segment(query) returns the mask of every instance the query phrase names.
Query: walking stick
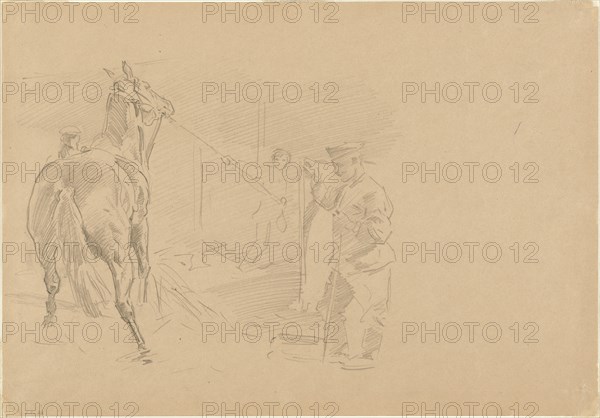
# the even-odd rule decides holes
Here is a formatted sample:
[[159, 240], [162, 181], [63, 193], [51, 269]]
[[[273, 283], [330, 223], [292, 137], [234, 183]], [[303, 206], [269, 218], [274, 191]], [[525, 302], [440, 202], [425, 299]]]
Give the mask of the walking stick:
[[[339, 272], [340, 255], [338, 253], [337, 265], [333, 272], [332, 271], [333, 276], [331, 282], [331, 289], [328, 307], [325, 321], [324, 330], [324, 341], [322, 359], [322, 363], [324, 362], [327, 354], [327, 334], [329, 323], [331, 319], [335, 298], [335, 294], [337, 282], [337, 279], [340, 273]], [[340, 248], [341, 242], [341, 237], [340, 235], [338, 248]], [[334, 236], [333, 229], [332, 225], [332, 237]]]
[[334, 303], [335, 291], [338, 274], [339, 274], [337, 270], [332, 272], [333, 276], [331, 283], [331, 289], [327, 312], [325, 321], [324, 330], [324, 341], [322, 357], [322, 362], [324, 362], [327, 354], [327, 340], [328, 326], [331, 319], [332, 312]]

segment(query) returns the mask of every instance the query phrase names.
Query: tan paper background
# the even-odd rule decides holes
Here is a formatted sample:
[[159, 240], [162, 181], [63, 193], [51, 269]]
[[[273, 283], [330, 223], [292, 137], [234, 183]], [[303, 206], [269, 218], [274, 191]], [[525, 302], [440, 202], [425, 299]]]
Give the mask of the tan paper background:
[[[193, 227], [196, 218], [194, 152], [201, 152], [205, 161], [218, 161], [218, 157], [179, 128], [164, 121], [152, 157], [152, 199], [149, 209], [153, 272], [167, 277], [174, 268], [186, 281], [193, 307], [185, 310], [175, 297], [163, 318], [148, 304], [136, 306], [139, 322], [148, 343], [151, 363], [137, 360], [135, 345], [124, 342], [122, 324], [114, 308], [98, 319], [87, 318], [73, 305], [68, 284], [59, 293], [58, 323], [95, 321], [104, 333], [101, 342], [89, 343], [77, 331], [75, 342], [33, 342], [45, 313], [43, 271], [31, 256], [7, 255], [3, 268], [3, 323], [18, 327], [3, 343], [3, 401], [17, 404], [42, 405], [71, 402], [100, 404], [103, 415], [114, 415], [111, 405], [127, 416], [126, 402], [135, 403], [137, 415], [192, 415], [206, 412], [207, 405], [220, 405], [217, 414], [257, 402], [268, 416], [266, 402], [281, 405], [298, 402], [304, 415], [315, 415], [312, 405], [319, 404], [318, 415], [403, 415], [416, 403], [419, 417], [432, 408], [438, 416], [454, 402], [469, 416], [468, 402], [478, 403], [471, 415], [482, 415], [482, 405], [498, 403], [504, 415], [528, 414], [536, 403], [535, 415], [594, 415], [597, 411], [597, 9], [585, 3], [537, 3], [536, 23], [514, 22], [511, 4], [502, 4], [502, 20], [489, 24], [478, 11], [471, 23], [464, 15], [459, 23], [420, 21], [420, 15], [407, 15], [402, 3], [339, 4], [335, 23], [323, 23], [324, 8], [317, 24], [310, 3], [302, 3], [302, 19], [289, 24], [276, 12], [274, 22], [220, 21], [219, 15], [203, 17], [200, 3], [138, 4], [137, 23], [115, 23], [108, 4], [99, 23], [88, 23], [76, 12], [72, 24], [64, 15], [58, 23], [21, 21], [20, 14], [7, 16], [3, 29], [3, 81], [44, 87], [53, 81], [63, 86], [63, 97], [55, 103], [33, 96], [5, 95], [3, 106], [3, 160], [31, 169], [57, 153], [61, 127], [79, 125], [84, 143], [101, 131], [109, 80], [102, 68], [118, 71], [126, 58], [137, 75], [174, 104], [176, 120], [227, 154], [249, 160], [256, 159], [258, 134], [260, 160], [274, 148], [289, 148], [293, 159], [326, 158], [325, 147], [347, 141], [365, 141], [369, 173], [385, 188], [394, 206], [392, 244], [399, 260], [393, 266], [392, 294], [380, 359], [374, 370], [350, 371], [319, 362], [268, 358], [269, 342], [201, 340], [203, 315], [198, 301], [242, 324], [277, 319], [287, 301], [269, 291], [294, 282], [296, 276], [273, 276], [262, 282], [233, 277], [228, 263], [216, 263], [211, 270], [192, 269], [190, 258], [202, 240], [248, 241], [253, 229], [248, 207], [256, 203], [256, 194], [242, 184], [213, 184], [204, 209], [203, 229]], [[273, 102], [202, 100], [202, 82], [249, 83], [298, 81], [303, 87], [302, 101], [289, 104], [278, 94]], [[20, 173], [3, 178], [3, 241], [34, 248], [26, 229], [26, 209], [34, 178]], [[402, 83], [499, 83], [503, 95], [497, 103], [488, 103], [477, 89], [473, 102], [402, 98]], [[403, 263], [403, 242], [428, 243], [497, 242], [503, 249], [501, 260], [486, 263], [479, 249], [472, 263], [464, 256], [456, 263], [410, 255]], [[499, 324], [504, 334], [497, 343], [487, 343], [477, 331], [474, 341], [436, 342], [404, 334], [408, 322], [427, 325], [470, 322]], [[453, 183], [414, 176], [402, 181], [407, 162], [434, 164], [495, 162], [503, 168], [502, 178], [494, 184], [479, 175]], [[311, 84], [337, 83], [336, 103], [314, 103]], [[536, 183], [514, 182], [513, 163], [537, 163]], [[536, 103], [515, 102], [511, 85], [537, 84]], [[102, 86], [102, 99], [93, 103], [82, 99], [81, 86], [90, 81]], [[537, 244], [536, 263], [522, 263], [524, 243]], [[537, 325], [536, 343], [523, 343], [527, 322]], [[64, 82], [78, 82], [73, 101], [68, 100]], [[521, 247], [520, 262], [515, 264], [510, 246], [517, 241]], [[517, 343], [509, 327], [517, 322], [521, 331]], [[117, 344], [113, 341], [114, 323], [121, 327]], [[295, 319], [280, 315], [280, 323]]]

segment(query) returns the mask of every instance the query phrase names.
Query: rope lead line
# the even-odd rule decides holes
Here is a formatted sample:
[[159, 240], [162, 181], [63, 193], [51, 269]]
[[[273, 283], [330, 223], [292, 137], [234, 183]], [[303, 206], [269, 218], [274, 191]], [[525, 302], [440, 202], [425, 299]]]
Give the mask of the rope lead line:
[[[221, 157], [225, 157], [226, 155], [222, 153], [212, 145], [189, 129], [177, 122], [172, 116], [166, 117], [174, 126], [183, 130], [191, 136], [206, 146], [214, 152]], [[253, 183], [245, 182], [256, 190], [266, 194], [276, 202], [281, 205], [284, 205], [283, 202], [267, 189], [263, 184], [259, 183]]]

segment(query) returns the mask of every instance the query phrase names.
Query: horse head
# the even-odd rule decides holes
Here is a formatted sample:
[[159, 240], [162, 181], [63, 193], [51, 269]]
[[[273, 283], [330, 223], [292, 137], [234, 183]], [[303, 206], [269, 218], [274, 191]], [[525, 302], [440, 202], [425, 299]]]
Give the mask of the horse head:
[[109, 138], [113, 146], [117, 148], [120, 154], [126, 158], [134, 160], [147, 169], [148, 162], [161, 121], [163, 117], [170, 117], [174, 112], [174, 108], [171, 102], [154, 91], [148, 82], [141, 80], [133, 74], [133, 71], [126, 61], [122, 61], [122, 74], [116, 74], [110, 70], [104, 69], [111, 79], [113, 83], [107, 102], [107, 111], [103, 135]]

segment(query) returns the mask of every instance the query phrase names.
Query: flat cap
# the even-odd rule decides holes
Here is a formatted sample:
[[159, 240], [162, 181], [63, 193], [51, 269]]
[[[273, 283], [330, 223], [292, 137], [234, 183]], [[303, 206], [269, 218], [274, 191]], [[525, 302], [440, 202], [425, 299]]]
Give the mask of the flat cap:
[[81, 134], [81, 131], [75, 126], [67, 126], [63, 128], [58, 132], [62, 135], [74, 135]]
[[335, 159], [353, 154], [359, 153], [362, 149], [364, 145], [363, 143], [353, 142], [351, 143], [345, 143], [332, 147], [327, 147], [326, 150], [330, 157], [330, 158]]

